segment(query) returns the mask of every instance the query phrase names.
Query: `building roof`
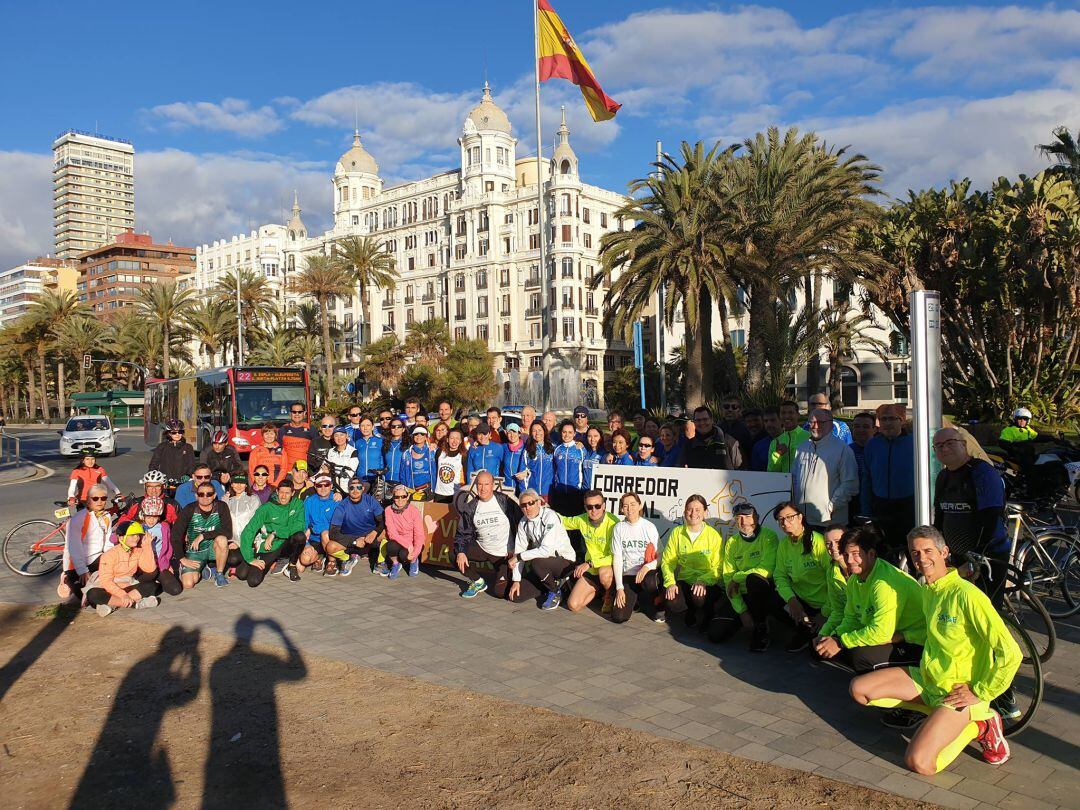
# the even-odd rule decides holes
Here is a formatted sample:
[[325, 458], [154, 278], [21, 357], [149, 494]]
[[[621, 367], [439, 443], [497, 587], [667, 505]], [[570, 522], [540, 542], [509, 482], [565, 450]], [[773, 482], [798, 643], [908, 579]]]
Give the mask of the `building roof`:
[[346, 173], [360, 172], [378, 176], [378, 165], [372, 156], [362, 145], [358, 130], [356, 130], [352, 147], [340, 157], [339, 163]]
[[498, 131], [510, 135], [512, 130], [510, 122], [506, 114], [493, 100], [488, 83], [485, 81], [481, 102], [469, 113], [468, 117], [478, 130]]

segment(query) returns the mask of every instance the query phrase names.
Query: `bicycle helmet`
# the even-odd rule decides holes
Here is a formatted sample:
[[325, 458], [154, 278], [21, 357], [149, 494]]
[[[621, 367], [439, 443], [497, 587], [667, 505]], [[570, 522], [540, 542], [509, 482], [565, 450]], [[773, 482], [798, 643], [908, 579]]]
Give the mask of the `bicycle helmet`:
[[228, 444], [228, 435], [226, 431], [222, 430], [215, 431], [211, 439], [211, 443], [216, 444]]
[[92, 447], [83, 447], [79, 452], [80, 458], [93, 457], [97, 457], [97, 450]]
[[156, 484], [165, 485], [167, 482], [167, 478], [165, 474], [158, 470], [150, 470], [143, 475], [139, 482], [141, 484]]
[[140, 513], [143, 515], [156, 516], [160, 516], [164, 513], [165, 507], [164, 501], [161, 497], [155, 496], [149, 496], [142, 499], [140, 506]]
[[183, 421], [176, 419], [169, 419], [164, 426], [166, 432], [183, 432], [185, 427]]
[[1032, 412], [1026, 408], [1017, 408], [1012, 414], [1012, 420], [1024, 419], [1031, 420], [1032, 418]]

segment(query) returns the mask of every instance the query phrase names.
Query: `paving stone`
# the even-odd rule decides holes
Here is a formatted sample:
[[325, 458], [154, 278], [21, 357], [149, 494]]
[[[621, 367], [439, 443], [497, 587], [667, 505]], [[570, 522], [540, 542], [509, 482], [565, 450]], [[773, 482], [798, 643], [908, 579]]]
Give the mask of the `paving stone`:
[[976, 799], [969, 797], [938, 787], [933, 787], [929, 792], [922, 797], [923, 800], [951, 808], [960, 808], [960, 810], [969, 810], [977, 805], [980, 802]]
[[757, 761], [762, 762], [770, 762], [782, 755], [781, 753], [758, 743], [754, 742], [750, 742], [732, 752], [733, 754]]
[[953, 792], [987, 803], [996, 804], [1006, 797], [1009, 791], [974, 778], [964, 778], [951, 788]]
[[679, 733], [690, 739], [700, 741], [716, 733], [718, 729], [712, 727], [699, 722], [691, 722], [681, 725], [673, 730]]
[[876, 783], [879, 789], [912, 799], [921, 799], [932, 790], [932, 786], [913, 778], [911, 774], [891, 773]]

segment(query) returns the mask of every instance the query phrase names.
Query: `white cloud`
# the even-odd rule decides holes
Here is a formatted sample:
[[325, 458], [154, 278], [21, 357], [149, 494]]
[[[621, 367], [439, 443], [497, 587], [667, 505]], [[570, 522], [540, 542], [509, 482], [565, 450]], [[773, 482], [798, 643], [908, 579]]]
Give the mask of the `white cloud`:
[[277, 131], [285, 126], [273, 107], [267, 106], [253, 108], [248, 101], [234, 98], [225, 98], [219, 103], [205, 101], [189, 102], [177, 102], [155, 106], [143, 112], [150, 123], [160, 122], [168, 129], [177, 130], [200, 128], [213, 131], [228, 132], [241, 137], [259, 138]]
[[0, 269], [8, 269], [28, 259], [48, 254], [53, 251], [52, 193], [52, 155], [17, 152], [0, 152]]

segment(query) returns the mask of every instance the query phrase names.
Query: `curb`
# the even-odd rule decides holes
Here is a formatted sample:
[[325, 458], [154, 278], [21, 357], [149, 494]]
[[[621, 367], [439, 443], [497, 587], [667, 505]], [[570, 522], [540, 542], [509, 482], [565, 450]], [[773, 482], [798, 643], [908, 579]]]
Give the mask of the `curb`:
[[38, 480], [42, 480], [55, 474], [55, 470], [45, 465], [32, 461], [23, 459], [23, 464], [30, 465], [33, 469], [29, 474], [19, 479], [12, 481], [0, 482], [0, 487], [23, 484]]

